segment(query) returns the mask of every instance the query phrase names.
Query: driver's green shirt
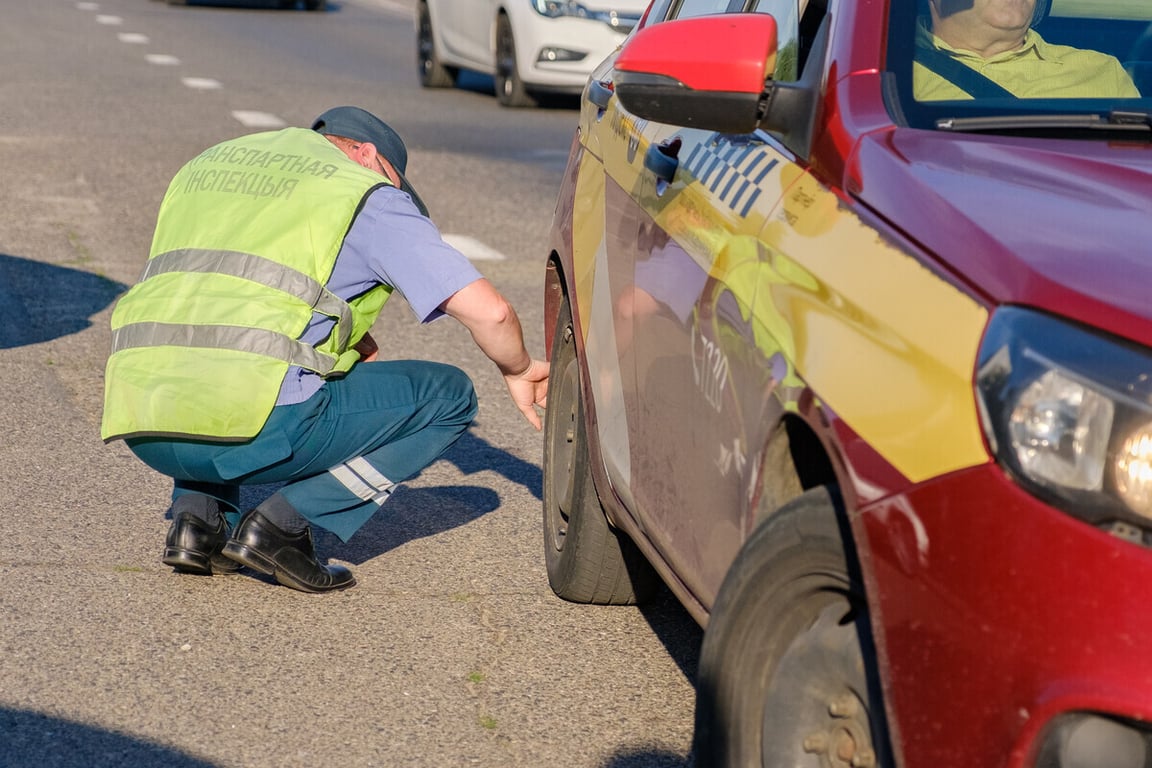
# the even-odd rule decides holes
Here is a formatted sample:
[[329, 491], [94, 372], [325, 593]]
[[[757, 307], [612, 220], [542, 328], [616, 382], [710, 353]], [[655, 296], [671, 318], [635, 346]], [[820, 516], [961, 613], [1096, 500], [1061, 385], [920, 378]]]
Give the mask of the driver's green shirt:
[[[1140, 93], [1117, 59], [1101, 52], [1047, 43], [1035, 30], [1028, 30], [1022, 47], [986, 59], [973, 52], [953, 48], [930, 32], [921, 21], [917, 30], [917, 46], [939, 49], [1021, 98], [1140, 98]], [[923, 101], [972, 99], [965, 91], [919, 63], [914, 63], [913, 79], [915, 99]]]

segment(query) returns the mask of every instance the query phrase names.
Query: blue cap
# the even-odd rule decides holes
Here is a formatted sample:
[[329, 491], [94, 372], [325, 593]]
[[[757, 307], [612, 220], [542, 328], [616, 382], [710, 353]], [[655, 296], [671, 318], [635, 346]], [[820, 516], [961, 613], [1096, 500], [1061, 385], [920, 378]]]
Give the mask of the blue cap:
[[405, 176], [407, 160], [407, 151], [403, 141], [393, 129], [374, 115], [358, 107], [342, 106], [327, 110], [313, 121], [312, 129], [324, 135], [342, 136], [354, 140], [373, 144], [380, 155], [387, 159], [399, 174], [401, 182], [400, 188], [408, 194], [423, 215], [428, 216], [428, 211], [425, 205]]

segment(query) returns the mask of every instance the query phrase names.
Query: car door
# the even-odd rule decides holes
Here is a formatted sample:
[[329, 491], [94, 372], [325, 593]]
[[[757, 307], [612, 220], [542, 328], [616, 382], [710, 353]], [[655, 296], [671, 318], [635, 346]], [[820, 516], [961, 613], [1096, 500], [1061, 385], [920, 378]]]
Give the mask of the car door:
[[468, 0], [464, 3], [453, 0], [428, 0], [436, 6], [433, 19], [438, 25], [444, 48], [444, 59], [456, 65], [489, 73], [493, 70], [492, 38], [498, 0]]
[[[631, 435], [629, 499], [636, 519], [653, 545], [703, 603], [709, 606], [729, 565], [746, 536], [746, 511], [759, 483], [759, 454], [782, 407], [772, 392], [789, 377], [786, 357], [767, 316], [756, 315], [757, 293], [779, 278], [773, 255], [759, 236], [788, 185], [803, 174], [799, 162], [781, 144], [762, 132], [737, 135], [638, 121], [621, 111], [615, 119], [625, 127], [615, 141], [625, 149], [625, 158], [604, 165], [627, 195], [622, 204], [611, 210], [605, 228], [632, 238], [617, 250], [631, 249], [632, 283], [615, 298], [617, 315], [629, 320], [625, 332], [630, 351], [629, 372], [634, 378], [636, 408], [628, 425]], [[711, 0], [686, 0], [670, 9], [669, 19], [733, 9], [732, 5]], [[783, 30], [798, 28], [793, 0], [773, 0], [772, 6]]]

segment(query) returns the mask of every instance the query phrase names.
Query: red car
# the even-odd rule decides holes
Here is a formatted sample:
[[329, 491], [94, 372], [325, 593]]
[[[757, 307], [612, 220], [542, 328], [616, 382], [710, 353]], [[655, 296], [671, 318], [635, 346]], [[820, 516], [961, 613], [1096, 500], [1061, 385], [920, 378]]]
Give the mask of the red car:
[[[705, 629], [697, 682], [696, 758], [699, 765], [1108, 768], [1152, 766], [1152, 97], [1152, 4], [1137, 0], [836, 0], [656, 0], [623, 47], [594, 73], [586, 89], [565, 181], [559, 194], [546, 273], [546, 332], [553, 368], [545, 437], [544, 535], [549, 581], [564, 599], [604, 604], [640, 602], [662, 578]], [[957, 21], [1018, 34], [996, 52], [953, 37]]]

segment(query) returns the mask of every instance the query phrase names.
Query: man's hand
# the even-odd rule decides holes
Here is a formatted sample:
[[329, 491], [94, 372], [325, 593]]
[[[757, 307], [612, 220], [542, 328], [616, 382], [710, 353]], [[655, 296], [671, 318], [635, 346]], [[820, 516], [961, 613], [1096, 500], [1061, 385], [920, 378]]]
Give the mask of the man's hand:
[[526, 370], [518, 374], [505, 374], [504, 378], [511, 398], [524, 416], [538, 431], [543, 427], [534, 406], [545, 407], [550, 369], [548, 363], [533, 359]]

